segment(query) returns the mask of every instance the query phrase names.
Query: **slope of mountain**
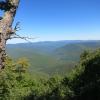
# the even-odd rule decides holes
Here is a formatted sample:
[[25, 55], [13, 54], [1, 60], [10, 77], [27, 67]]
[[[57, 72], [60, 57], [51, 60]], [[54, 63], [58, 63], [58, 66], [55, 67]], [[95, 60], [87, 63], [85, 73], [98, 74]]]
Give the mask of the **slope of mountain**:
[[27, 57], [29, 60], [31, 65], [30, 67], [31, 71], [35, 72], [39, 72], [49, 74], [59, 73], [62, 74], [66, 72], [69, 72], [74, 66], [79, 59], [80, 54], [85, 50], [88, 49], [95, 49], [100, 47], [100, 41], [85, 41], [75, 40], [77, 41], [73, 40], [68, 41], [70, 40], [66, 41], [59, 41], [51, 42], [49, 41], [45, 42], [29, 43], [13, 44], [8, 44], [7, 47], [7, 52], [12, 58], [16, 59], [20, 57]]
[[24, 49], [29, 51], [30, 50], [34, 51], [32, 52], [37, 52], [41, 54], [47, 54], [52, 52], [56, 49], [62, 47], [67, 44], [74, 43], [78, 43], [81, 41], [79, 40], [65, 40], [61, 41], [49, 41], [39, 42], [29, 43], [25, 43], [13, 44], [9, 44], [7, 45], [7, 49], [14, 49], [12, 48], [16, 49], [14, 48], [19, 49]]
[[78, 43], [68, 44], [60, 48], [57, 48], [54, 53], [53, 55], [54, 55], [61, 60], [66, 61], [78, 61], [81, 53], [85, 50], [89, 50], [93, 49], [100, 48], [100, 41], [99, 40], [97, 41], [82, 41]]

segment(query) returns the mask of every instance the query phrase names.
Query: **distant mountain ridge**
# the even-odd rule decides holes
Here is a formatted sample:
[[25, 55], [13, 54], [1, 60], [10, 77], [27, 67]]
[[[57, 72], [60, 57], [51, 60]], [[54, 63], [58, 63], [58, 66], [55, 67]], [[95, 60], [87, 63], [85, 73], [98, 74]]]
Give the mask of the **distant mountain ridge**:
[[11, 44], [7, 44], [7, 48], [14, 48], [12, 47], [17, 48], [19, 48], [20, 47], [24, 49], [25, 48], [26, 49], [27, 48], [31, 48], [35, 50], [40, 52], [41, 51], [45, 51], [43, 52], [47, 51], [45, 52], [49, 51], [47, 52], [51, 51], [55, 50], [55, 49], [63, 46], [67, 44], [73, 43], [77, 43], [81, 41], [79, 40], [64, 40], [60, 41], [49, 41], [37, 42], [29, 43], [25, 43]]
[[27, 57], [30, 61], [31, 65], [31, 69], [38, 72], [49, 73], [49, 74], [54, 73], [63, 73], [63, 72], [71, 70], [77, 61], [79, 61], [79, 57], [82, 52], [87, 49], [93, 49], [100, 48], [100, 40], [92, 40], [88, 41], [82, 40], [67, 40], [63, 41], [47, 41], [43, 42], [29, 43], [12, 44], [8, 44], [7, 47], [7, 52], [9, 55], [10, 56], [15, 59], [21, 57]]
[[66, 61], [71, 61], [69, 60], [74, 61], [78, 61], [81, 53], [85, 50], [89, 50], [93, 49], [91, 50], [98, 48], [100, 48], [100, 41], [98, 40], [99, 41], [95, 40], [97, 41], [82, 41], [78, 43], [67, 44], [64, 46], [60, 48], [57, 48], [55, 51], [55, 55], [57, 55], [57, 57]]

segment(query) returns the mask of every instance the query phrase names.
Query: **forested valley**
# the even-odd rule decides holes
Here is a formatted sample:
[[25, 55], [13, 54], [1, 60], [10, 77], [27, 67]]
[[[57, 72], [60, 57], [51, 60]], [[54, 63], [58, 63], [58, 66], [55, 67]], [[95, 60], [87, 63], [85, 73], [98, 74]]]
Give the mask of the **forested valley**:
[[[91, 50], [86, 50], [80, 55], [80, 59], [70, 71], [68, 74], [66, 69], [66, 73], [62, 75], [62, 74], [57, 73], [57, 74], [50, 75], [47, 77], [43, 77], [47, 74], [36, 74], [36, 77], [34, 72], [32, 76], [32, 73], [29, 69], [31, 69], [27, 66], [30, 66], [29, 62], [27, 58], [20, 58], [15, 61], [11, 58], [9, 56], [6, 60], [6, 65], [5, 69], [2, 70], [0, 74], [0, 100], [99, 100], [100, 98], [100, 49], [96, 49]], [[59, 70], [62, 70], [63, 72], [62, 68]]]

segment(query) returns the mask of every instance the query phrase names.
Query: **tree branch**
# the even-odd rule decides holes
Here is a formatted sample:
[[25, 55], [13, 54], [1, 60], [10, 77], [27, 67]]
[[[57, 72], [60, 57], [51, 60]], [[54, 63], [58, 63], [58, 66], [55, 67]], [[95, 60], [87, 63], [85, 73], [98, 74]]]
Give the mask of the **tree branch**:
[[20, 22], [17, 22], [14, 29], [15, 32], [20, 30]]
[[32, 38], [28, 37], [23, 37], [17, 34], [14, 34], [14, 36], [12, 36], [8, 39], [14, 39], [15, 38], [22, 39], [28, 42], [31, 42], [30, 39], [32, 40], [37, 38], [35, 37], [30, 37]]

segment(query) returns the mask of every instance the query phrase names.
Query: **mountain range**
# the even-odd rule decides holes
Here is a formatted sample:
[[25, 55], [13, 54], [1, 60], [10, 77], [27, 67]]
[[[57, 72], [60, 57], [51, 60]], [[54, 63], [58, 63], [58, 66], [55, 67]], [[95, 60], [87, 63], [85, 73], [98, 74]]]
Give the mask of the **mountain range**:
[[81, 40], [66, 40], [62, 41], [46, 41], [42, 42], [28, 43], [11, 44], [7, 44], [7, 51], [8, 55], [12, 57], [13, 59], [17, 59], [21, 57], [25, 57], [29, 59], [31, 72], [35, 72], [40, 73], [47, 74], [51, 75], [56, 73], [60, 74], [69, 73], [78, 61], [79, 61], [80, 55], [84, 50], [95, 49], [99, 48], [100, 46], [100, 41], [98, 40], [87, 40], [89, 41]]

